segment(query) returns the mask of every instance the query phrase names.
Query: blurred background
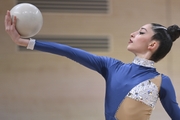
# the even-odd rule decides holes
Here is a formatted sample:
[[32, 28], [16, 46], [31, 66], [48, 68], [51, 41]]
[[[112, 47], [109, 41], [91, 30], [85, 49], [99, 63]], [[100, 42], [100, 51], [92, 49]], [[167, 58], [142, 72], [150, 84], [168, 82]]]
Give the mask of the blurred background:
[[[1, 0], [0, 9], [0, 34], [1, 38], [0, 43], [0, 119], [3, 120], [83, 120], [104, 120], [104, 108], [105, 82], [101, 75], [74, 62], [64, 57], [36, 51], [29, 51], [14, 44], [4, 30], [4, 18], [6, 11], [11, 9], [16, 3], [26, 2], [35, 4], [42, 12], [44, 20], [43, 26], [41, 30], [34, 38], [63, 43], [86, 50], [95, 54], [112, 57], [123, 61], [124, 62], [132, 62], [134, 55], [126, 50], [126, 47], [130, 37], [130, 33], [135, 31], [145, 24], [155, 22], [167, 26], [174, 24], [180, 25], [180, 1], [178, 0], [114, 0], [16, 0]], [[177, 40], [174, 44], [172, 50], [165, 58], [155, 65], [160, 73], [166, 74], [171, 78], [175, 88], [178, 102], [180, 102], [180, 73], [180, 63], [179, 65], [180, 58], [179, 53], [180, 47], [180, 40]], [[168, 120], [170, 119], [159, 101], [151, 117], [151, 120]]]

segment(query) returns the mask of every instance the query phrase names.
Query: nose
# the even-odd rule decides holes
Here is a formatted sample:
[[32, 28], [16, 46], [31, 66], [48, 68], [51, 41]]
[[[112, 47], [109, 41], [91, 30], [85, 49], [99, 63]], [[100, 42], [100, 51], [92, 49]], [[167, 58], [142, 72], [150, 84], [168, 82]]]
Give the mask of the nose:
[[130, 34], [131, 37], [135, 37], [135, 36], [137, 32], [134, 32]]
[[130, 35], [130, 37], [133, 37], [134, 36], [132, 32]]

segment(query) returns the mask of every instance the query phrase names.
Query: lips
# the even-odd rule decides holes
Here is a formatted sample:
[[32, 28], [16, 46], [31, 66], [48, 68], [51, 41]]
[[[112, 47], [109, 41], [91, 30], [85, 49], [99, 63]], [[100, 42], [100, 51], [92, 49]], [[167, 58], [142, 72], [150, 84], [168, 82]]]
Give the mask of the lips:
[[129, 43], [133, 43], [133, 42], [130, 38]]

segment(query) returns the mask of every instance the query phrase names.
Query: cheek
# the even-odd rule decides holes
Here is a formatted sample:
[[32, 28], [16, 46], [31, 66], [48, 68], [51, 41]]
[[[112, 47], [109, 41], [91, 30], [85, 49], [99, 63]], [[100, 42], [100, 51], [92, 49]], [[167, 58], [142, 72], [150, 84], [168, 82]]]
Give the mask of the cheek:
[[149, 44], [151, 40], [150, 41], [149, 37], [142, 37], [138, 39], [136, 39], [135, 43], [141, 46], [148, 47]]
[[143, 41], [139, 41], [139, 44], [138, 42], [137, 47], [141, 50], [147, 50], [148, 48], [148, 42], [145, 40], [141, 40]]
[[148, 49], [148, 41], [145, 39], [137, 39], [139, 40], [134, 40], [133, 43], [128, 44], [127, 48], [129, 51], [133, 51], [136, 52], [134, 51], [138, 52], [143, 51]]

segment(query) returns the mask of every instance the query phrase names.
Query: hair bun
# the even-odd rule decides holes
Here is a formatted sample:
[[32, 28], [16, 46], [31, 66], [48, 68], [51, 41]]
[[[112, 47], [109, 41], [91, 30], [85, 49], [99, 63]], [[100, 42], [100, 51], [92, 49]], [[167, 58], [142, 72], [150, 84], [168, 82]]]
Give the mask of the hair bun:
[[179, 38], [180, 34], [180, 30], [179, 26], [175, 25], [172, 25], [168, 27], [167, 30], [168, 34], [170, 35], [171, 39], [173, 42], [178, 38]]

